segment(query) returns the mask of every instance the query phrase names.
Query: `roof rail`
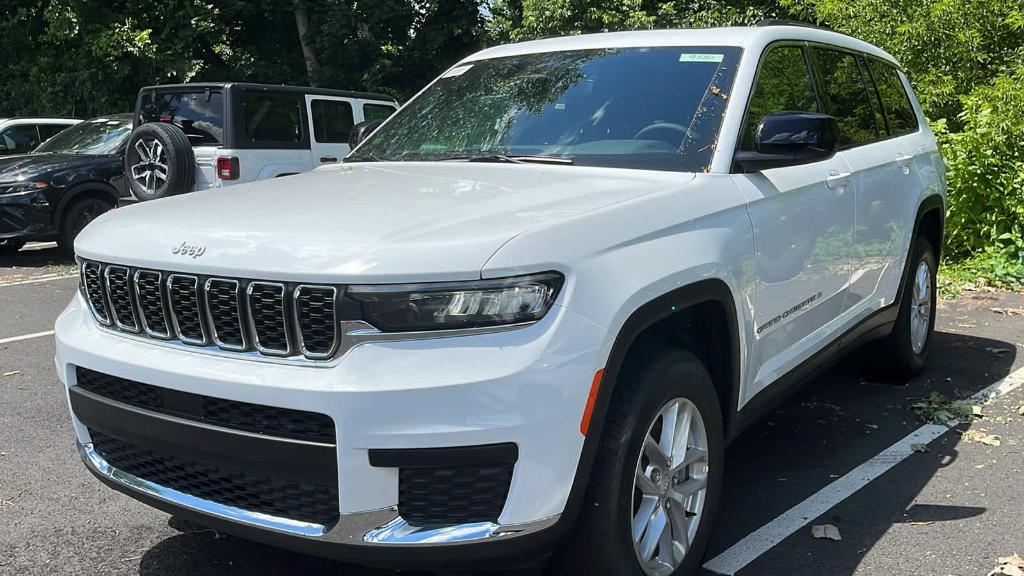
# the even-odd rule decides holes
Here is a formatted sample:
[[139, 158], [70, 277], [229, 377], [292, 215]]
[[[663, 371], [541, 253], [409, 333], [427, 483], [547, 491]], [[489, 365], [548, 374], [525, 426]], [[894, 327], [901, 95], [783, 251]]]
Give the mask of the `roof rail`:
[[795, 26], [832, 31], [831, 27], [801, 21], [781, 19], [765, 19], [760, 21], [756, 25], [757, 27], [780, 26]]

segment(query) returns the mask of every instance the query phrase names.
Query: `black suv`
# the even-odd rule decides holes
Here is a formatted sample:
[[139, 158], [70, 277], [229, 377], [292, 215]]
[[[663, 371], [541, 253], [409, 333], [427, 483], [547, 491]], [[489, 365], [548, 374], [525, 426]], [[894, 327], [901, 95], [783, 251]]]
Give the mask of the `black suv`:
[[0, 159], [0, 254], [18, 251], [27, 241], [56, 240], [64, 251], [71, 252], [74, 237], [92, 220], [114, 207], [124, 188], [122, 158], [132, 127], [133, 114], [116, 114], [87, 120], [64, 130], [38, 147], [30, 154], [11, 156]]

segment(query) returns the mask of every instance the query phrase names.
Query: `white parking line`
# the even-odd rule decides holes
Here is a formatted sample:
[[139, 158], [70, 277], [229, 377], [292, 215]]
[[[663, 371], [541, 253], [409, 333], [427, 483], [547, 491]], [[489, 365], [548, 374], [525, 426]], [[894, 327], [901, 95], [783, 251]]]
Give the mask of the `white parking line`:
[[[952, 428], [952, 426], [929, 424], [921, 427], [883, 451], [752, 533], [704, 564], [704, 568], [716, 574], [732, 576], [785, 539], [853, 494], [914, 453], [912, 444], [928, 444]], [[985, 403], [1024, 385], [1024, 368], [1020, 368], [970, 397], [971, 402]]]
[[79, 275], [74, 273], [69, 275], [65, 274], [50, 274], [30, 279], [6, 282], [0, 282], [0, 288], [5, 287], [15, 286], [40, 283], [58, 280], [77, 279]]
[[0, 339], [0, 345], [14, 342], [43, 337], [50, 336], [54, 334], [53, 329], [48, 331], [40, 332], [18, 336], [11, 337]]

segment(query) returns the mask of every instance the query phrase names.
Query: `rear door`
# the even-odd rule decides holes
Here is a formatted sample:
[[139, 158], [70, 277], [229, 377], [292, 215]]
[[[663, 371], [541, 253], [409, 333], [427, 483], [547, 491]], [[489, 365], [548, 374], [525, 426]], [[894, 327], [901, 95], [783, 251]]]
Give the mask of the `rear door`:
[[[753, 228], [755, 248], [753, 272], [755, 282], [754, 295], [755, 344], [751, 354], [751, 368], [754, 374], [750, 394], [755, 393], [793, 368], [826, 344], [837, 329], [850, 275], [850, 255], [854, 216], [854, 197], [849, 166], [838, 155], [819, 162], [764, 170], [758, 173], [736, 174], [733, 178], [748, 200], [748, 210]], [[797, 44], [774, 44], [763, 56], [745, 118], [739, 146], [741, 150], [753, 150], [755, 130], [762, 117], [770, 113], [788, 111], [821, 111], [811, 78], [804, 46]]]
[[923, 175], [915, 159], [934, 150], [934, 142], [922, 132], [903, 77], [893, 64], [871, 57], [861, 59], [865, 78], [872, 92], [880, 139], [873, 143], [842, 152], [854, 167], [862, 167], [864, 173], [857, 176], [864, 181], [857, 184], [857, 226], [855, 234], [856, 255], [853, 277], [847, 307], [861, 306], [865, 313], [891, 303], [896, 295], [908, 255], [916, 212], [924, 189]]
[[353, 100], [347, 98], [316, 95], [306, 95], [306, 100], [310, 125], [313, 166], [337, 163], [347, 155], [350, 149], [348, 139], [353, 125], [357, 122]]
[[889, 139], [884, 120], [865, 59], [861, 54], [837, 48], [816, 46], [810, 50], [815, 76], [827, 113], [837, 118], [840, 126], [840, 157], [850, 166], [855, 194], [855, 227], [850, 242], [854, 248], [851, 252], [852, 271], [850, 284], [843, 310], [862, 309], [876, 292], [883, 273], [892, 265], [893, 243], [902, 243], [902, 226], [894, 226], [902, 216], [898, 213], [888, 213], [889, 201], [898, 197], [906, 182], [895, 161], [900, 157], [898, 144]]

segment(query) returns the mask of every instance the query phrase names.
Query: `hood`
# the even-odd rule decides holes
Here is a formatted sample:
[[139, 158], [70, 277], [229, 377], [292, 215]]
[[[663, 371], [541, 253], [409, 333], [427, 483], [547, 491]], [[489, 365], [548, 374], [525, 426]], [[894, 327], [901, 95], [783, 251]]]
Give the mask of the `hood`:
[[98, 156], [91, 155], [56, 153], [40, 153], [0, 157], [0, 183], [22, 180], [29, 180], [41, 177], [69, 168], [94, 162]]
[[88, 226], [76, 240], [76, 253], [87, 258], [158, 269], [272, 280], [340, 283], [430, 281], [477, 279], [484, 264], [504, 243], [527, 230], [622, 201], [682, 185], [693, 178], [693, 174], [565, 166], [452, 162], [438, 163], [381, 163], [340, 164], [295, 176], [193, 193], [121, 208], [104, 215]]

